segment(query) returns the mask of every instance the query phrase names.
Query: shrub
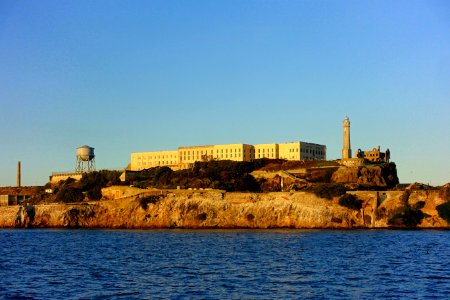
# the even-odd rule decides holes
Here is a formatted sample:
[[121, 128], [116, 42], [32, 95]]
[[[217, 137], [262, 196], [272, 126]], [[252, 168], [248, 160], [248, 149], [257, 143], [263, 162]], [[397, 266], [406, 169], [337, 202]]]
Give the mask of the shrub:
[[440, 217], [445, 220], [449, 225], [450, 223], [450, 201], [448, 201], [444, 203], [437, 206], [436, 205], [436, 209]]
[[420, 224], [425, 215], [420, 209], [415, 208], [408, 205], [405, 205], [393, 211], [390, 218], [388, 220], [388, 225], [398, 226], [415, 227]]
[[363, 200], [358, 200], [357, 197], [352, 194], [345, 194], [341, 196], [338, 203], [339, 203], [339, 205], [346, 207], [350, 209], [356, 210], [360, 210], [362, 207]]
[[139, 202], [142, 209], [147, 210], [148, 206], [148, 204], [155, 204], [160, 200], [161, 196], [159, 195], [152, 195], [148, 196], [141, 198]]
[[67, 203], [69, 203], [82, 202], [84, 198], [84, 195], [81, 189], [73, 187], [62, 187], [58, 192], [56, 195], [56, 201]]
[[331, 199], [334, 197], [340, 196], [345, 194], [347, 190], [342, 184], [334, 183], [322, 183], [324, 184], [319, 184], [315, 186], [312, 190], [313, 193], [317, 196], [321, 198]]
[[87, 195], [90, 200], [100, 200], [102, 197], [101, 187], [100, 186], [96, 186], [86, 192]]
[[180, 186], [195, 188], [214, 188], [223, 189], [229, 191], [259, 191], [260, 187], [250, 174], [255, 169], [254, 162], [238, 162], [229, 160], [217, 161], [212, 161], [203, 162], [195, 162], [192, 168], [177, 171], [173, 171], [168, 167], [156, 167], [143, 170], [134, 178], [130, 182], [133, 186], [147, 187], [164, 188]]
[[413, 208], [419, 210], [423, 208], [426, 204], [426, 202], [424, 201], [418, 201], [418, 202], [414, 204]]

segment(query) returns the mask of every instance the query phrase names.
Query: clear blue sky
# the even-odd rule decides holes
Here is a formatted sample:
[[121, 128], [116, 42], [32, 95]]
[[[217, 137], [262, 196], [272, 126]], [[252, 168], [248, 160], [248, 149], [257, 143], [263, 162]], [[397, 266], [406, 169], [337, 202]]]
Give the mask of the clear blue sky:
[[175, 149], [179, 146], [234, 143], [266, 143], [294, 141], [307, 141], [328, 145], [328, 159], [340, 159], [342, 144], [342, 120], [347, 114], [351, 120], [352, 148], [368, 150], [379, 145], [391, 150], [392, 161], [396, 161], [401, 182], [421, 182], [439, 185], [450, 181], [450, 1], [333, 1], [208, 1], [34, 1], [0, 0], [0, 186], [14, 185], [17, 160], [22, 161], [23, 185], [44, 185], [52, 171], [70, 171], [75, 169], [75, 149], [85, 144], [95, 147], [97, 168], [124, 168], [129, 162], [131, 152]]

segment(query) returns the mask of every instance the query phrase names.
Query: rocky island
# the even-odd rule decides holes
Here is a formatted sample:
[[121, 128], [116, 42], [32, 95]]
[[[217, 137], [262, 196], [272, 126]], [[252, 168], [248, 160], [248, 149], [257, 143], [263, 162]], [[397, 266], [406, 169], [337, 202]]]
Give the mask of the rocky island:
[[[344, 166], [336, 162], [325, 161], [309, 162], [293, 162], [278, 160], [264, 160], [251, 163], [225, 161], [199, 162], [190, 170], [173, 171], [164, 167], [151, 168], [135, 174], [134, 179], [119, 185], [118, 173], [105, 171], [86, 173], [80, 181], [67, 180], [54, 185], [49, 184], [45, 187], [30, 189], [28, 197], [16, 205], [0, 206], [0, 228], [22, 227], [27, 228], [120, 228], [130, 229], [161, 228], [290, 228], [307, 229], [316, 228], [339, 229], [362, 228], [449, 228], [450, 184], [435, 188], [417, 183], [405, 187], [398, 184], [395, 164], [387, 163], [358, 166]], [[4, 194], [8, 188], [1, 188], [0, 194]]]

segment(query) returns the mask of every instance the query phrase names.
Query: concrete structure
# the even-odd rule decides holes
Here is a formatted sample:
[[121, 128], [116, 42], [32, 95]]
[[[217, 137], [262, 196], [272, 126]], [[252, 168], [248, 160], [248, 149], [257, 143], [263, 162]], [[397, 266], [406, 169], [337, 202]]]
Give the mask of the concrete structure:
[[202, 161], [219, 160], [248, 161], [265, 158], [272, 159], [301, 160], [326, 160], [326, 146], [317, 144], [302, 142], [291, 142], [293, 143], [275, 144], [258, 144], [254, 145], [246, 144], [230, 144], [216, 145], [194, 146], [180, 146], [178, 150], [131, 153], [131, 162], [127, 170], [132, 172], [155, 167], [167, 166], [175, 170], [190, 168], [195, 162]]
[[348, 117], [346, 116], [343, 122], [343, 139], [342, 158], [343, 160], [347, 159], [352, 158], [351, 150], [350, 135], [350, 122]]
[[21, 203], [21, 202], [29, 199], [32, 197], [29, 195], [0, 195], [0, 206], [4, 206], [17, 205]]
[[50, 177], [50, 183], [53, 184], [59, 183], [61, 181], [68, 180], [66, 179], [71, 178], [77, 181], [81, 180], [82, 176], [82, 173], [53, 173]]
[[348, 167], [357, 167], [366, 165], [366, 161], [364, 159], [360, 158], [351, 158], [349, 159], [341, 160], [340, 163], [341, 164]]
[[9, 204], [9, 199], [10, 195], [0, 195], [0, 206], [8, 206]]

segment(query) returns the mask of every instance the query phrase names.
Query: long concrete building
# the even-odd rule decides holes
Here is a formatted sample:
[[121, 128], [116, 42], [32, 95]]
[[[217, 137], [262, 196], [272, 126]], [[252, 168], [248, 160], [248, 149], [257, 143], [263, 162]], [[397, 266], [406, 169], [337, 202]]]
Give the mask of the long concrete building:
[[303, 142], [299, 141], [279, 144], [257, 144], [253, 145], [247, 144], [232, 144], [216, 145], [194, 146], [182, 146], [175, 150], [131, 153], [131, 163], [129, 169], [132, 171], [137, 171], [154, 167], [163, 166], [167, 166], [175, 170], [188, 168], [198, 161], [224, 160], [243, 161], [251, 161], [255, 159], [267, 158], [272, 159], [301, 160], [326, 160], [326, 146], [318, 144]]

